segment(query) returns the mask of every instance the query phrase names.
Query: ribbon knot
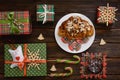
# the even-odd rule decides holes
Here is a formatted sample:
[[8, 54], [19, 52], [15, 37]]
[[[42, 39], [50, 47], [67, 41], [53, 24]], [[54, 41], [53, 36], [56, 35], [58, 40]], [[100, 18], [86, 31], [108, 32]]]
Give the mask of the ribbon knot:
[[10, 61], [7, 60], [6, 59], [5, 64], [13, 64], [13, 63], [17, 64], [17, 65], [19, 69], [24, 71], [24, 76], [26, 76], [27, 72], [27, 64], [30, 63], [39, 63], [40, 64], [48, 62], [44, 59], [40, 59], [34, 60], [29, 59], [27, 55], [27, 46], [29, 45], [25, 44], [24, 45], [24, 58], [22, 62], [18, 62]]
[[19, 69], [22, 70], [24, 65], [24, 62], [19, 62], [21, 63], [17, 63]]

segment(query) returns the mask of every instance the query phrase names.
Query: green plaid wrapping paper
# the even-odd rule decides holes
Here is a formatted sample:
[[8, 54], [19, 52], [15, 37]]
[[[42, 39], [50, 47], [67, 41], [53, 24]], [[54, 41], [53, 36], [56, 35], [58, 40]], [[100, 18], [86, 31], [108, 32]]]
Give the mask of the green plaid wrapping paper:
[[[14, 12], [14, 18], [16, 19], [20, 22], [25, 26], [21, 27], [20, 32], [19, 34], [30, 34], [31, 31], [31, 28], [30, 28], [30, 21], [29, 21], [29, 11], [12, 11], [12, 12]], [[9, 35], [9, 34], [12, 34], [10, 33], [9, 21], [8, 21], [6, 16], [9, 13], [9, 11], [0, 12], [0, 35]], [[11, 12], [11, 11], [10, 11]]]
[[[46, 17], [46, 21], [54, 21], [54, 14], [49, 13], [45, 14], [48, 15]], [[37, 12], [43, 12], [44, 14], [44, 7], [43, 9], [44, 4], [38, 4], [37, 7]], [[47, 5], [47, 11], [52, 12], [54, 12], [54, 5]], [[37, 13], [37, 21], [43, 21], [44, 17], [41, 18], [39, 17], [40, 13]]]
[[[47, 76], [47, 63], [40, 63], [39, 67], [40, 69], [39, 71], [36, 67], [32, 67], [29, 69], [27, 69], [27, 74], [26, 72], [27, 76]], [[23, 70], [21, 71], [18, 67], [12, 68], [10, 68], [10, 65], [12, 64], [5, 64], [4, 67], [4, 76], [7, 77], [17, 77], [24, 76], [24, 71]], [[39, 52], [40, 55], [38, 56], [42, 59], [46, 59], [44, 60], [48, 59], [46, 57], [46, 43], [39, 43], [35, 44], [26, 44], [29, 46], [26, 48], [33, 52], [35, 52], [39, 49], [40, 49]], [[4, 47], [5, 47], [4, 50], [5, 48], [4, 59], [7, 60], [12, 61], [12, 58], [9, 52], [8, 53], [8, 49], [12, 49], [11, 48], [7, 43]], [[24, 44], [15, 44], [15, 46], [21, 45], [22, 47], [23, 52], [24, 50]], [[27, 62], [27, 68], [28, 66], [29, 62], [28, 64]]]

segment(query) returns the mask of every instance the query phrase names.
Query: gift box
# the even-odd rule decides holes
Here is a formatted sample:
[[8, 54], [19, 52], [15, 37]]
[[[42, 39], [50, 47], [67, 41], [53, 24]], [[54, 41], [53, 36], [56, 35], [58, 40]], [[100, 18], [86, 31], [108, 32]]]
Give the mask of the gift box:
[[37, 7], [37, 13], [36, 11], [37, 17], [37, 21], [42, 21], [43, 23], [43, 24], [48, 21], [54, 21], [54, 5], [50, 5], [42, 4], [38, 4]]
[[90, 53], [86, 52], [88, 53], [82, 53], [82, 55], [80, 65], [81, 63], [80, 71], [80, 75], [81, 73], [80, 78], [91, 79], [96, 78], [94, 79], [99, 79], [106, 78], [107, 77], [106, 72], [107, 74], [107, 67], [106, 56], [108, 56], [104, 53]]
[[31, 32], [30, 18], [28, 17], [30, 16], [29, 11], [3, 11], [1, 12], [0, 13], [0, 35], [4, 35], [17, 34], [30, 34]]
[[7, 77], [13, 77], [28, 76], [47, 76], [47, 70], [46, 55], [46, 44], [44, 43], [39, 43], [35, 44], [7, 44], [4, 46], [5, 50], [4, 57], [5, 61], [4, 68], [4, 76]]
[[110, 7], [108, 2], [107, 6], [99, 6], [98, 9], [98, 17], [97, 22], [100, 23], [106, 23], [107, 27], [109, 23], [110, 24], [111, 24], [115, 22], [116, 21], [118, 20], [115, 18], [116, 12], [118, 9], [115, 7]]

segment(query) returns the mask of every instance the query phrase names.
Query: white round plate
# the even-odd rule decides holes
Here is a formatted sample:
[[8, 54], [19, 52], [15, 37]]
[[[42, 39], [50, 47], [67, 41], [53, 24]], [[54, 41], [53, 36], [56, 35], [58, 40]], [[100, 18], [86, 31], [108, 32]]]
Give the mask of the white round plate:
[[95, 27], [94, 29], [94, 33], [89, 39], [86, 43], [82, 44], [81, 43], [81, 48], [77, 51], [73, 50], [75, 51], [71, 51], [68, 47], [68, 44], [63, 43], [61, 40], [61, 38], [58, 34], [58, 30], [61, 24], [70, 17], [73, 16], [78, 16], [85, 20], [89, 22], [89, 24], [91, 24], [94, 28], [94, 26], [90, 19], [84, 15], [79, 13], [71, 13], [69, 14], [68, 14], [64, 16], [60, 19], [56, 25], [55, 30], [55, 38], [58, 45], [65, 51], [71, 53], [80, 53], [88, 49], [92, 44], [94, 40], [95, 36]]

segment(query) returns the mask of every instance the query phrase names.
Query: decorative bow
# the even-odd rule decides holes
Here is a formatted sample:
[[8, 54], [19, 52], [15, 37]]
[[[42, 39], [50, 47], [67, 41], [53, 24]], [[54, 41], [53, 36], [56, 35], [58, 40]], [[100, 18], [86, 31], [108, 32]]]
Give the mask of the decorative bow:
[[47, 20], [47, 14], [54, 14], [54, 12], [49, 12], [51, 11], [47, 10], [47, 5], [45, 4], [42, 6], [44, 10], [44, 12], [36, 12], [39, 14], [39, 18], [44, 18], [43, 21], [43, 25]]
[[14, 12], [9, 12], [7, 16], [7, 20], [8, 18], [9, 23], [8, 23], [10, 27], [10, 31], [12, 34], [17, 33], [19, 33], [21, 28], [22, 25], [23, 27], [23, 24], [19, 22], [15, 19], [14, 18]]
[[15, 64], [13, 63], [17, 64], [19, 69], [24, 71], [24, 76], [26, 76], [27, 72], [27, 63], [46, 63], [46, 60], [43, 59], [39, 60], [31, 60], [27, 58], [27, 46], [29, 45], [25, 44], [24, 45], [24, 60], [21, 62], [15, 62], [6, 60], [5, 63], [6, 64]]

